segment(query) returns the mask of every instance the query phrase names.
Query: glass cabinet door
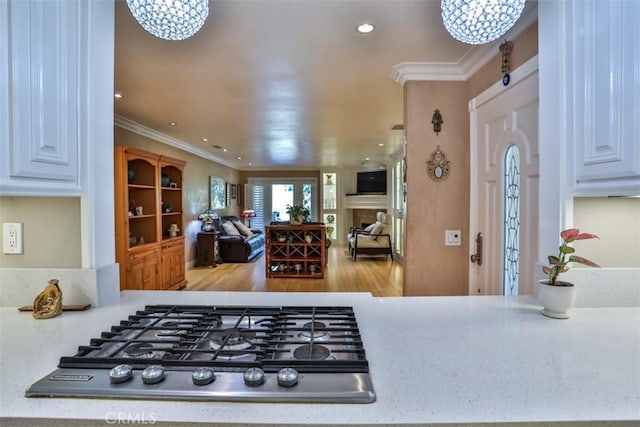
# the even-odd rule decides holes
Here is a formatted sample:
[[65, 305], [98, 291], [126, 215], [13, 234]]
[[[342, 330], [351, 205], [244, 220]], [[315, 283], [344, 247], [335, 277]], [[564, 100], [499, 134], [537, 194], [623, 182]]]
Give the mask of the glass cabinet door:
[[338, 177], [336, 173], [322, 173], [323, 191], [323, 213], [322, 220], [324, 223], [326, 228], [327, 238], [332, 240], [336, 240], [338, 233], [338, 217], [337, 213], [338, 197], [338, 192], [337, 181]]

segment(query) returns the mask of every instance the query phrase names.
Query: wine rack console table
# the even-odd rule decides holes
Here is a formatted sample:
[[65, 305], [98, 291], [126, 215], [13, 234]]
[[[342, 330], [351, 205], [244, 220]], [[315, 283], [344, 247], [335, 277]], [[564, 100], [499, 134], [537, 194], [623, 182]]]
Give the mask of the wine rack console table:
[[266, 239], [265, 255], [266, 278], [286, 277], [291, 278], [323, 278], [326, 262], [326, 231], [324, 224], [304, 224], [302, 225], [271, 225], [265, 227]]

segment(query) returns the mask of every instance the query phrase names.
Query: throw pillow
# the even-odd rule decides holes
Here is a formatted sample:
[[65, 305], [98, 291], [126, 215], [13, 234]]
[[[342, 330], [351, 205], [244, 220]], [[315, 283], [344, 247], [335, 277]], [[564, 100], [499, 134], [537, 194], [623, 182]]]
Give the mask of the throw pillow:
[[380, 235], [382, 231], [384, 226], [382, 223], [376, 222], [374, 225], [373, 229], [369, 232], [372, 236], [376, 236]]
[[232, 236], [238, 236], [242, 235], [240, 233], [233, 223], [229, 221], [222, 223], [222, 226], [226, 234]]
[[371, 233], [371, 232], [374, 228], [376, 224], [377, 223], [373, 223], [373, 224], [368, 225], [370, 226], [365, 227], [363, 231], [367, 233]]
[[364, 229], [366, 232], [368, 228], [370, 228], [369, 233], [367, 234], [359, 234], [358, 237], [359, 238], [367, 239], [372, 240], [377, 238], [381, 233], [383, 229], [384, 225], [378, 222], [377, 222]]
[[237, 229], [238, 229], [241, 234], [248, 238], [253, 236], [253, 234], [243, 223], [239, 222], [235, 223], [234, 224]]

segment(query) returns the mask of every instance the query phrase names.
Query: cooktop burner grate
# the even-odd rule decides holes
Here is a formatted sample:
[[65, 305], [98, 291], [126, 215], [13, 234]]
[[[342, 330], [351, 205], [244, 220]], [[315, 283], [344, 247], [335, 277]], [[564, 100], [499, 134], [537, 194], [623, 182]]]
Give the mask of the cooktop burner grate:
[[301, 372], [368, 372], [368, 364], [355, 316], [351, 307], [233, 307], [166, 305], [149, 305], [91, 341], [89, 346], [80, 346], [75, 356], [61, 358], [59, 367], [88, 368], [110, 368], [119, 363], [127, 363], [139, 369], [161, 361], [168, 369], [189, 368], [200, 366], [207, 366], [231, 370], [257, 366], [268, 372], [274, 372], [285, 366], [293, 366]]

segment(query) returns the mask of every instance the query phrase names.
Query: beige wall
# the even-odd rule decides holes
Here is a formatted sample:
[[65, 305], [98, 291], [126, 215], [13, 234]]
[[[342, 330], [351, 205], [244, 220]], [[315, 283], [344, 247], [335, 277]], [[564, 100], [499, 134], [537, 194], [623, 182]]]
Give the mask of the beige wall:
[[[238, 171], [214, 162], [207, 160], [184, 151], [153, 140], [116, 126], [114, 136], [116, 145], [128, 145], [159, 154], [162, 154], [186, 161], [183, 183], [184, 187], [184, 223], [182, 227], [185, 235], [186, 262], [195, 261], [197, 234], [200, 230], [201, 223], [197, 220], [197, 216], [209, 207], [209, 176], [215, 176], [223, 178], [226, 182], [239, 183]], [[239, 207], [234, 200], [225, 210], [217, 211], [218, 215], [238, 215]]]
[[599, 236], [599, 240], [595, 239], [577, 242], [574, 245], [577, 254], [593, 261], [603, 267], [622, 268], [640, 268], [640, 198], [622, 198], [586, 197], [574, 199], [574, 227], [578, 228], [583, 232], [593, 233]]
[[[466, 99], [467, 88], [465, 82], [426, 82], [410, 81], [405, 84], [404, 92], [405, 114], [405, 130], [407, 138], [407, 199], [404, 295], [463, 295], [467, 293], [468, 259], [467, 241], [468, 227], [469, 175], [469, 124]], [[450, 163], [450, 176], [443, 181], [437, 182], [428, 177], [426, 163], [438, 144]], [[444, 234], [446, 229], [462, 229], [463, 242], [461, 246], [444, 246]], [[442, 130], [437, 136], [430, 122], [435, 109], [439, 109], [443, 119]]]
[[0, 197], [0, 223], [9, 222], [19, 222], [24, 224], [24, 255], [10, 255], [0, 254], [0, 268], [82, 268], [80, 220], [81, 221], [80, 198], [70, 197]]

